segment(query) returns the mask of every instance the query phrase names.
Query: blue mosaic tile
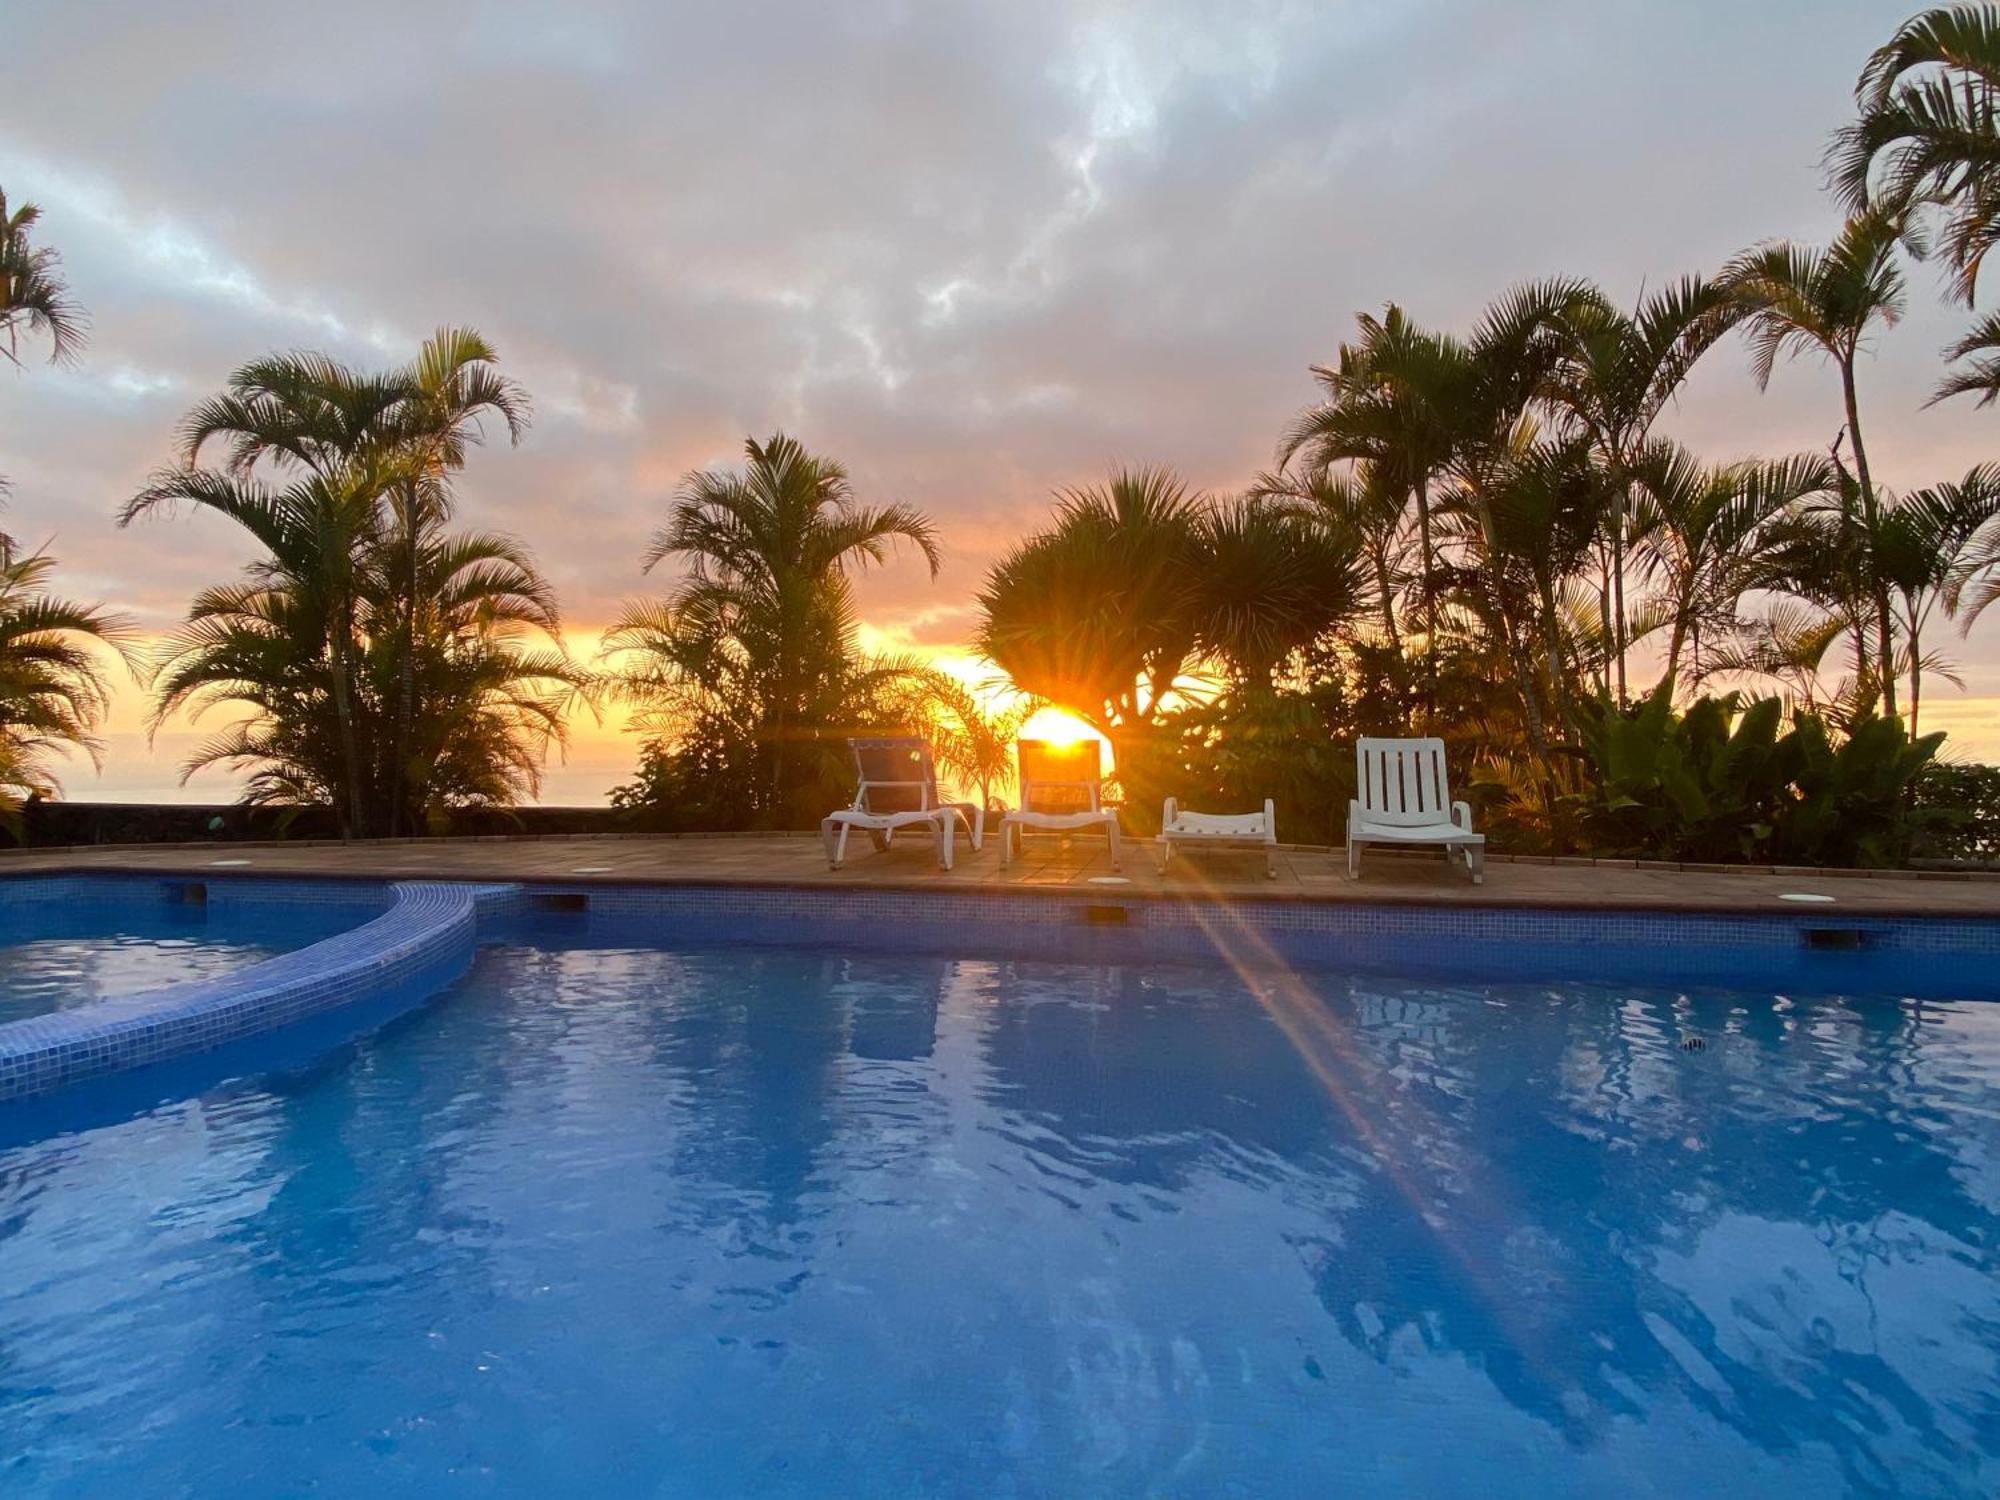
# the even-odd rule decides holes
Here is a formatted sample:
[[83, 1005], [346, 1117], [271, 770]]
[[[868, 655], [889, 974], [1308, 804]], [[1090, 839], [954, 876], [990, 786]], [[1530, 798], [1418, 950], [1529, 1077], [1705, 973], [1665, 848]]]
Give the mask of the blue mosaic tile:
[[[123, 1069], [208, 1050], [397, 988], [424, 995], [448, 983], [469, 964], [477, 936], [479, 903], [493, 888], [454, 883], [406, 883], [389, 888], [271, 881], [273, 900], [355, 900], [385, 910], [357, 928], [229, 974], [28, 1018], [0, 1026], [0, 1102]], [[18, 892], [13, 881], [0, 888], [0, 899], [118, 901], [162, 898], [171, 881], [71, 877], [67, 889]], [[232, 887], [225, 899], [257, 900], [265, 895], [261, 882]], [[36, 886], [59, 887], [65, 882], [42, 881]]]

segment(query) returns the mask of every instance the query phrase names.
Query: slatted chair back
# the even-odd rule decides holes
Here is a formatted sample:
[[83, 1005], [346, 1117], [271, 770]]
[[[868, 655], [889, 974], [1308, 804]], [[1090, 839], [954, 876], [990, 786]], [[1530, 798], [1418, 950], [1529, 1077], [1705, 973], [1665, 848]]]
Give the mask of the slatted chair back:
[[1093, 738], [1066, 743], [1023, 739], [1016, 744], [1021, 806], [1028, 813], [1063, 814], [1101, 811], [1101, 743]]
[[930, 810], [940, 805], [932, 756], [929, 746], [920, 736], [874, 736], [849, 739], [858, 783], [854, 808], [877, 815]]
[[1362, 738], [1357, 743], [1357, 796], [1364, 820], [1381, 825], [1411, 827], [1450, 822], [1452, 800], [1448, 781], [1443, 740], [1436, 738]]

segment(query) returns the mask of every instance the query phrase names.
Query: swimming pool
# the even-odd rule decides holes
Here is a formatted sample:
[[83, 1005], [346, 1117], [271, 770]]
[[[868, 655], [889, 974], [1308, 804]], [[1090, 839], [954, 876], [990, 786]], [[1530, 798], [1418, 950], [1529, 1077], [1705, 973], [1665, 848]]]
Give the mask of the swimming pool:
[[171, 898], [156, 890], [149, 898], [107, 903], [0, 904], [0, 1024], [189, 981], [214, 978], [328, 938], [362, 921], [366, 911], [351, 904], [218, 904]]
[[1782, 996], [1767, 989], [1419, 979], [1313, 970], [649, 943], [554, 915], [503, 932], [435, 1002], [312, 1064], [0, 1151], [0, 1490], [9, 1496], [336, 1495], [1988, 1495], [2000, 1487], [2000, 1010], [1981, 1002]]

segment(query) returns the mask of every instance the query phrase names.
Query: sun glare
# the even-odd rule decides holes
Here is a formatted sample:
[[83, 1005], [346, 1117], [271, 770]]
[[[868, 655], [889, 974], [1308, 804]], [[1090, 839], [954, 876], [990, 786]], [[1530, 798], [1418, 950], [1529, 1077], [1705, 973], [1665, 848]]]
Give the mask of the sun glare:
[[1039, 709], [1024, 722], [1019, 736], [1026, 739], [1037, 739], [1060, 745], [1072, 744], [1089, 739], [1104, 740], [1098, 731], [1069, 711], [1056, 707], [1050, 706]]

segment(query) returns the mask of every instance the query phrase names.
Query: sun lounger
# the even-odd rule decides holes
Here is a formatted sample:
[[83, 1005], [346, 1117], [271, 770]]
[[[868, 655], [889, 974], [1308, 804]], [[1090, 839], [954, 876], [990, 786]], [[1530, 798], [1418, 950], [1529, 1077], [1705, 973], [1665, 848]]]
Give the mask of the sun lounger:
[[1165, 849], [1162, 866], [1171, 862], [1177, 849], [1199, 846], [1261, 847], [1265, 850], [1267, 878], [1277, 877], [1275, 853], [1276, 843], [1274, 802], [1266, 799], [1262, 812], [1237, 815], [1204, 814], [1180, 809], [1175, 798], [1167, 798], [1164, 805], [1161, 834]]
[[1358, 796], [1350, 802], [1347, 832], [1348, 878], [1358, 880], [1361, 850], [1371, 844], [1411, 846], [1434, 845], [1463, 858], [1475, 884], [1483, 883], [1483, 835], [1472, 832], [1471, 808], [1465, 801], [1451, 801], [1442, 740], [1434, 738], [1396, 739], [1363, 737], [1357, 743]]
[[850, 739], [858, 783], [854, 803], [829, 815], [822, 823], [822, 834], [830, 869], [838, 870], [844, 861], [848, 834], [856, 829], [869, 833], [877, 849], [888, 849], [897, 831], [924, 827], [936, 835], [940, 868], [951, 870], [953, 863], [953, 838], [956, 825], [963, 821], [975, 852], [983, 846], [984, 810], [972, 802], [941, 802], [930, 748], [917, 736], [884, 736]]
[[1062, 834], [1101, 827], [1106, 833], [1112, 865], [1122, 864], [1116, 812], [1102, 806], [1101, 743], [1093, 738], [1065, 744], [1023, 739], [1016, 745], [1021, 806], [1005, 813], [1000, 824], [1002, 865], [1010, 864], [1026, 831]]

